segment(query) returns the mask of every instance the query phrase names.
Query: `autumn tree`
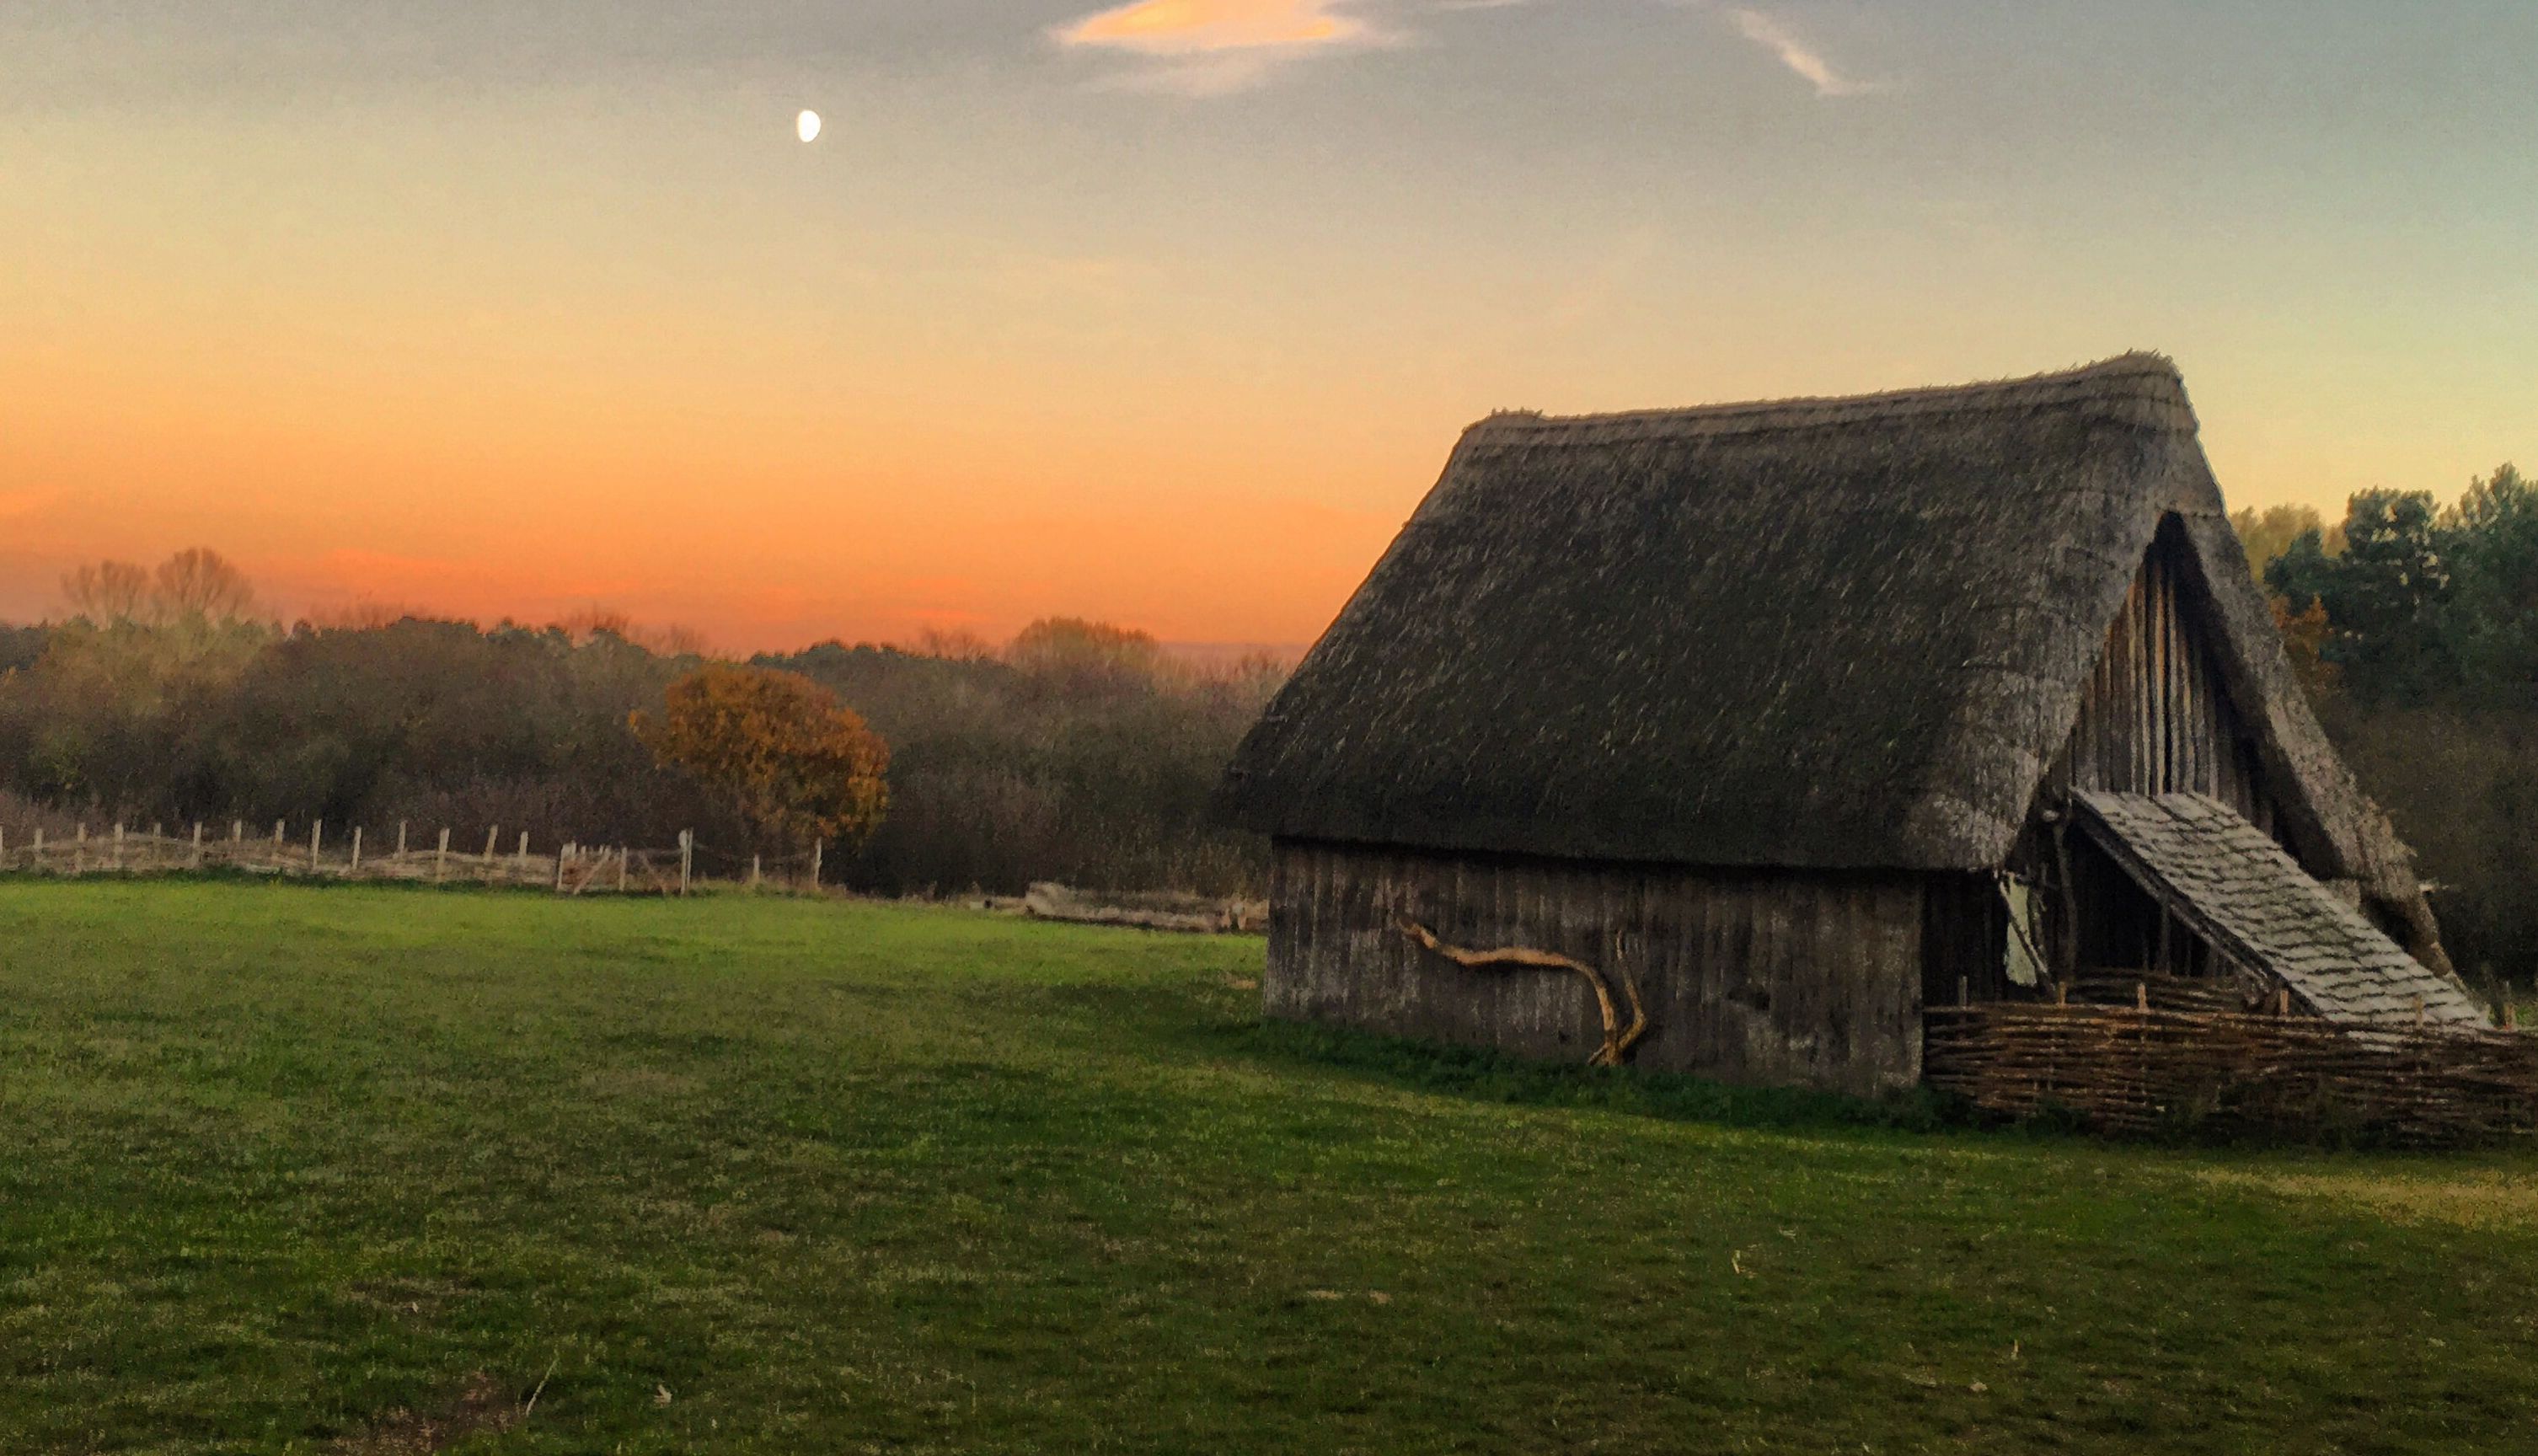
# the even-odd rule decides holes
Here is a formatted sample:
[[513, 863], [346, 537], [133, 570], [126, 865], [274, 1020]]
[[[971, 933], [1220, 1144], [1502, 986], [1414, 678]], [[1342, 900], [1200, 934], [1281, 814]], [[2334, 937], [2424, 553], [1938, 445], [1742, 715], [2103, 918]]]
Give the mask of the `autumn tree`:
[[1013, 640], [1006, 652], [1008, 662], [1028, 678], [1063, 695], [1078, 697], [1115, 695], [1152, 691], [1166, 672], [1166, 660], [1160, 642], [1146, 631], [1079, 619], [1051, 618], [1031, 623]]
[[797, 673], [714, 662], [672, 682], [659, 713], [635, 713], [631, 720], [634, 732], [664, 766], [684, 771], [732, 804], [755, 829], [792, 844], [835, 838], [858, 846], [879, 825], [887, 808], [889, 749], [882, 739], [830, 692]]
[[2317, 534], [2324, 556], [2339, 557], [2345, 549], [2343, 524], [2325, 522], [2314, 505], [2281, 504], [2261, 510], [2249, 506], [2231, 513], [2230, 520], [2244, 548], [2252, 571], [2262, 583], [2268, 566], [2304, 535]]

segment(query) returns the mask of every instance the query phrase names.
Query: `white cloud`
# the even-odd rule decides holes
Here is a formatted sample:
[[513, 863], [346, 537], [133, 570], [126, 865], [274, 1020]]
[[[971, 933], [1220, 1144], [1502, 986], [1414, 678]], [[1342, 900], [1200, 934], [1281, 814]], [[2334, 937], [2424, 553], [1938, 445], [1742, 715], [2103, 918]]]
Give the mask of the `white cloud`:
[[1834, 98], [1860, 94], [1874, 89], [1871, 85], [1840, 74], [1822, 53], [1793, 33], [1783, 23], [1764, 12], [1749, 8], [1731, 8], [1726, 14], [1746, 38], [1771, 51], [1785, 67], [1810, 83], [1819, 97]]

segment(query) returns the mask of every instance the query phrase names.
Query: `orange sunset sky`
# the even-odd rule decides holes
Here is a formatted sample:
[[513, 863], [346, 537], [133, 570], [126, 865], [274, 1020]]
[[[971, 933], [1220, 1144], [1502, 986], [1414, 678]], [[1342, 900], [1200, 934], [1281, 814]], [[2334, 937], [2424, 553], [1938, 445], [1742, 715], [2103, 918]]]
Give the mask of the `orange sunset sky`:
[[[0, 14], [0, 619], [56, 613], [66, 565], [209, 544], [240, 562], [286, 614], [369, 602], [537, 622], [595, 605], [694, 627], [729, 650], [964, 627], [994, 637], [1048, 613], [1112, 618], [1183, 642], [1302, 643], [1315, 636], [1433, 480], [1459, 427], [1494, 408], [1614, 409], [1999, 377], [2147, 347], [2177, 357], [2234, 504], [2340, 503], [2373, 484], [2455, 492], [2505, 458], [2538, 466], [2538, 5], [1715, 3], [1615, 0], [1151, 0], [1122, 7], [1014, 0], [389, 4], [374, 0], [40, 0]], [[800, 108], [826, 118], [816, 143], [795, 139]]]

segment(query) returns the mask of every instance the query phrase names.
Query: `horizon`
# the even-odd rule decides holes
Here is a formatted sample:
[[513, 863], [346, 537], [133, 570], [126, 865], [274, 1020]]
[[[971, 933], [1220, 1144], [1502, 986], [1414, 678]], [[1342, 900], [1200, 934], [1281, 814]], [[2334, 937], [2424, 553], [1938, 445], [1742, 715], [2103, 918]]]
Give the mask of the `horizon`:
[[2538, 158], [2506, 105], [2538, 59], [2538, 11], [2499, 2], [2445, 7], [2438, 27], [2369, 4], [1996, 8], [1581, 0], [956, 0], [914, 11], [754, 2], [701, 14], [648, 0], [594, 17], [552, 6], [145, 2], [0, 21], [19, 84], [0, 99], [0, 223], [20, 244], [0, 306], [0, 620], [48, 616], [71, 565], [215, 545], [290, 616], [397, 603], [468, 620], [551, 621], [599, 608], [692, 629], [728, 653], [967, 630], [997, 640], [1044, 616], [1116, 621], [1173, 643], [1310, 643], [1428, 490], [1461, 426], [1504, 406], [1573, 413], [1856, 392], [2022, 375], [2150, 347], [2178, 360], [2231, 506], [2340, 506], [2372, 486], [2454, 494], [2477, 474], [2538, 453], [2538, 400], [2522, 343], [2538, 320]]

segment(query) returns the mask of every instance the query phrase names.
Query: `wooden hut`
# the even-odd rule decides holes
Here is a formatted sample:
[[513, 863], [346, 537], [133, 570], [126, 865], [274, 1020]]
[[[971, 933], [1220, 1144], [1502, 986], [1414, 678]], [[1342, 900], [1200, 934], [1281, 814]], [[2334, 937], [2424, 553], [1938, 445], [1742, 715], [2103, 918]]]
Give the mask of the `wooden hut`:
[[1264, 994], [1268, 1013], [1553, 1057], [1604, 1056], [1736, 1080], [1876, 1091], [1918, 1079], [1924, 1007], [2191, 978], [2254, 1004], [2360, 1025], [2481, 1025], [2485, 1017], [2451, 972], [2406, 850], [2340, 762], [2304, 702], [2203, 452], [2181, 378], [2165, 358], [2134, 354], [2069, 372], [1966, 387], [1577, 418], [1502, 413], [1467, 430], [1434, 489], [1243, 743], [1227, 774], [1224, 813], [1276, 844]]

